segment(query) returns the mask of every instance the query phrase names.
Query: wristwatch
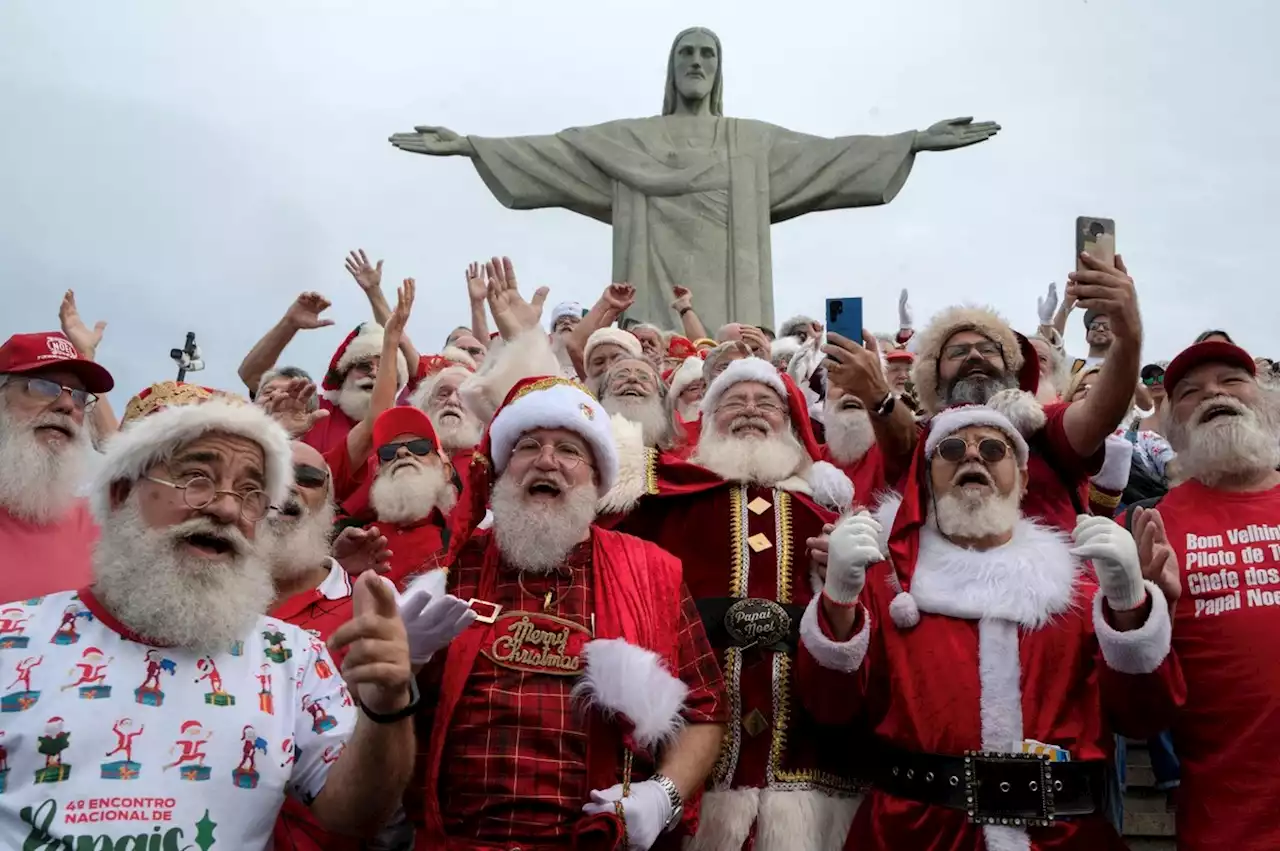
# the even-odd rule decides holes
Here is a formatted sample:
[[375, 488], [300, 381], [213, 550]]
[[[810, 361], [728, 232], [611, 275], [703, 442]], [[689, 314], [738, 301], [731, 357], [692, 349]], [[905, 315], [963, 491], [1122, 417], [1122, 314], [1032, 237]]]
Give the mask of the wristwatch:
[[410, 678], [409, 687], [410, 700], [406, 706], [392, 713], [376, 713], [362, 703], [360, 705], [361, 711], [372, 721], [379, 724], [389, 724], [410, 716], [416, 712], [420, 701], [420, 695], [415, 678]]
[[886, 396], [871, 412], [878, 417], [885, 417], [892, 413], [896, 405], [896, 396], [891, 390]]
[[664, 833], [672, 830], [679, 822], [683, 813], [683, 800], [677, 787], [671, 779], [661, 774], [655, 774], [650, 779], [658, 784], [666, 793], [672, 808], [672, 813], [663, 828]]

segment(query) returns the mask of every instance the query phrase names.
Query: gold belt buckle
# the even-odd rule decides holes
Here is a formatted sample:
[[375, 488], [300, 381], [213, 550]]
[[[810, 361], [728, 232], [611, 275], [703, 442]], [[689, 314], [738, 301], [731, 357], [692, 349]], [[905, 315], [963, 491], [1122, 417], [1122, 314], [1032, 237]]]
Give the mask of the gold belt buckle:
[[[478, 614], [474, 622], [485, 624], [493, 624], [503, 609], [502, 605], [486, 601], [474, 597], [469, 599], [468, 606]], [[477, 609], [477, 605], [481, 607], [489, 607], [490, 610], [488, 614], [482, 613], [481, 609]]]

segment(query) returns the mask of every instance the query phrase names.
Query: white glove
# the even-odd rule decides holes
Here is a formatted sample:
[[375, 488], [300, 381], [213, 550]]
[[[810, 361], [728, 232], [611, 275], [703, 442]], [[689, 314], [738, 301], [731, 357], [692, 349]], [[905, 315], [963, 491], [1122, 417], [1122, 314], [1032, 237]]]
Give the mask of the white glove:
[[900, 294], [898, 306], [899, 319], [900, 323], [900, 330], [908, 330], [913, 327], [912, 316], [912, 312], [908, 302], [908, 290], [903, 288]]
[[616, 784], [603, 791], [595, 790], [590, 793], [590, 802], [583, 806], [583, 812], [589, 815], [616, 813], [615, 801], [622, 800], [629, 848], [635, 851], [646, 851], [656, 842], [671, 817], [673, 809], [666, 791], [659, 783], [649, 780], [631, 784], [628, 797], [622, 797], [622, 784]]
[[1058, 302], [1056, 283], [1050, 283], [1045, 297], [1037, 299], [1038, 314], [1041, 325], [1052, 325], [1053, 320], [1057, 310]]
[[1077, 546], [1071, 550], [1072, 554], [1092, 561], [1100, 589], [1113, 611], [1131, 611], [1145, 603], [1146, 596], [1136, 543], [1129, 532], [1109, 518], [1081, 515], [1072, 536]]
[[879, 541], [883, 526], [868, 513], [864, 511], [841, 521], [830, 535], [824, 593], [832, 602], [843, 605], [850, 605], [855, 602], [864, 585], [867, 565], [884, 560]]
[[419, 590], [410, 594], [399, 602], [399, 611], [408, 635], [411, 662], [414, 666], [425, 664], [438, 651], [444, 648], [473, 622], [477, 615], [469, 606], [467, 602], [448, 594], [434, 597], [428, 592]]

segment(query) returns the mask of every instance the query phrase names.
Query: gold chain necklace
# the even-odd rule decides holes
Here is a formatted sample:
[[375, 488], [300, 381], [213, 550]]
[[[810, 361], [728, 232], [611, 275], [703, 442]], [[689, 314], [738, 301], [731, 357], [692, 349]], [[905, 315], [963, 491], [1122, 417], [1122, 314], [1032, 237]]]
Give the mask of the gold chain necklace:
[[[543, 596], [542, 611], [547, 612], [552, 611], [553, 606], [558, 604], [574, 587], [572, 571], [569, 570], [570, 585], [563, 594], [557, 594], [555, 588], [547, 590]], [[525, 587], [524, 580], [525, 569], [521, 569], [518, 575], [518, 584], [521, 591], [525, 594], [535, 599], [539, 598]], [[554, 574], [558, 582], [561, 571], [557, 569]]]

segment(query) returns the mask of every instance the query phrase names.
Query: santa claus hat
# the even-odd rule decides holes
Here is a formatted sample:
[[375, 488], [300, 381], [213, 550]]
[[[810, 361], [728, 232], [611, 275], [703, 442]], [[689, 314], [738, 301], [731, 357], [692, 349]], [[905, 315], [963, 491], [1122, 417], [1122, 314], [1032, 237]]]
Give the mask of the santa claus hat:
[[59, 716], [54, 716], [49, 718], [47, 724], [60, 724], [64, 723], [63, 717]]
[[202, 726], [199, 721], [189, 720], [180, 725], [180, 733], [185, 734], [193, 730], [199, 730]]
[[670, 358], [676, 358], [685, 359], [698, 356], [698, 350], [694, 343], [686, 337], [673, 333], [667, 345], [666, 356]]
[[[242, 729], [242, 738], [247, 737], [250, 732], [256, 733], [252, 725], [246, 724]], [[305, 703], [305, 697], [304, 700]]]
[[462, 498], [449, 516], [450, 545], [445, 564], [450, 565], [484, 516], [494, 479], [505, 470], [513, 448], [521, 436], [531, 430], [560, 428], [578, 433], [592, 448], [598, 480], [598, 493], [604, 495], [612, 488], [618, 474], [619, 456], [611, 429], [609, 416], [591, 394], [577, 382], [558, 376], [539, 376], [521, 379], [509, 392], [488, 426], [472, 458]]
[[919, 401], [927, 412], [934, 413], [945, 407], [939, 391], [939, 364], [943, 348], [951, 337], [962, 331], [973, 331], [1000, 345], [1006, 371], [1018, 375], [1025, 361], [1023, 350], [1018, 337], [1006, 320], [992, 308], [962, 305], [948, 308], [935, 316], [927, 327], [913, 338], [916, 356], [911, 375]]
[[811, 490], [814, 500], [825, 506], [841, 511], [850, 507], [854, 496], [852, 483], [844, 472], [824, 460], [821, 447], [814, 433], [807, 403], [803, 393], [790, 376], [780, 372], [769, 362], [757, 357], [749, 357], [734, 361], [708, 386], [700, 404], [700, 409], [705, 423], [709, 422], [724, 394], [733, 386], [742, 382], [754, 382], [763, 384], [776, 392], [787, 405], [791, 428], [808, 455], [811, 464], [804, 476]]
[[669, 396], [676, 398], [693, 383], [702, 379], [702, 371], [703, 363], [702, 359], [696, 356], [686, 358], [670, 378]]
[[[415, 407], [425, 410], [439, 383], [445, 376], [457, 376], [464, 380], [475, 374], [474, 360], [470, 365], [450, 358], [448, 354], [450, 349], [446, 348], [445, 352], [439, 355], [424, 356], [420, 358], [418, 371], [414, 378], [417, 384], [407, 401]], [[461, 350], [455, 350], [465, 355]], [[472, 360], [467, 355], [467, 360]]]
[[890, 617], [900, 629], [910, 629], [919, 622], [919, 608], [909, 592], [919, 552], [919, 536], [928, 516], [928, 507], [930, 503], [929, 463], [940, 441], [964, 429], [975, 426], [982, 426], [998, 430], [1008, 437], [1020, 467], [1026, 467], [1029, 453], [1028, 444], [1017, 427], [1003, 413], [986, 406], [961, 406], [938, 414], [929, 421], [924, 439], [918, 441], [907, 475], [903, 481], [901, 501], [894, 514], [889, 532], [887, 548], [891, 567], [890, 586], [897, 592], [890, 604]]
[[92, 655], [104, 655], [102, 650], [96, 647], [91, 646], [84, 649], [82, 653], [82, 658]]
[[431, 441], [437, 454], [443, 454], [434, 428], [427, 414], [416, 407], [402, 405], [390, 408], [382, 413], [375, 419], [373, 427], [373, 446], [375, 450], [402, 434], [411, 434]]
[[585, 344], [583, 356], [584, 362], [589, 362], [594, 349], [603, 344], [612, 344], [620, 347], [633, 357], [638, 358], [643, 357], [643, 351], [639, 339], [629, 332], [613, 326], [596, 329], [590, 336]]
[[124, 426], [106, 442], [90, 496], [91, 508], [99, 522], [105, 522], [111, 512], [111, 488], [118, 482], [136, 482], [155, 464], [171, 457], [178, 448], [213, 431], [246, 437], [260, 446], [264, 454], [265, 478], [263, 487], [271, 504], [280, 504], [286, 499], [293, 484], [293, 464], [289, 438], [285, 430], [260, 408], [235, 395], [177, 382], [165, 382], [149, 388], [128, 402]]
[[[384, 333], [382, 326], [375, 322], [366, 322], [357, 326], [344, 340], [335, 352], [322, 382], [325, 398], [331, 402], [336, 401], [337, 395], [341, 389], [348, 370], [358, 362], [368, 360], [381, 355]], [[403, 386], [408, 380], [408, 367], [403, 353], [398, 351], [396, 367], [399, 386]]]

